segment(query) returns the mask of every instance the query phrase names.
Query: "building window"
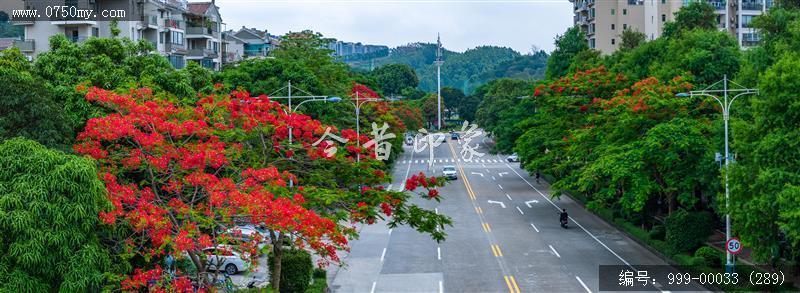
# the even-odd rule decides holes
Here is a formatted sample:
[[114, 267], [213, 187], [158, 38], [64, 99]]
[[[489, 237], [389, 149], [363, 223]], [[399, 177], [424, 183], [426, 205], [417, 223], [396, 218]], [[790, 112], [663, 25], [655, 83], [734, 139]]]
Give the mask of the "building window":
[[614, 45], [615, 45], [615, 40], [613, 37], [611, 40], [611, 44]]
[[665, 22], [666, 20], [666, 14], [662, 14], [661, 17], [662, 22]]
[[590, 17], [593, 18], [595, 17], [595, 9], [593, 8], [591, 8], [590, 13]]
[[595, 40], [593, 37], [589, 42], [590, 48], [595, 48]]
[[164, 32], [160, 32], [159, 35], [159, 42], [160, 44], [164, 44], [164, 40], [165, 36], [164, 38], [165, 34], [164, 36], [165, 33]]
[[627, 28], [627, 24], [623, 24], [623, 30], [626, 30]]
[[169, 62], [171, 63], [173, 67], [177, 69], [181, 69], [185, 67], [185, 61], [183, 57], [184, 56], [176, 55], [169, 55], [168, 58]]
[[99, 28], [95, 27], [92, 27], [92, 35], [95, 37], [99, 37]]
[[615, 15], [615, 9], [611, 9], [611, 15]]
[[180, 32], [174, 31], [172, 31], [171, 39], [171, 43], [177, 45], [184, 45], [184, 34]]
[[615, 24], [611, 24], [611, 30], [615, 30]]
[[627, 15], [627, 9], [623, 9], [623, 15]]

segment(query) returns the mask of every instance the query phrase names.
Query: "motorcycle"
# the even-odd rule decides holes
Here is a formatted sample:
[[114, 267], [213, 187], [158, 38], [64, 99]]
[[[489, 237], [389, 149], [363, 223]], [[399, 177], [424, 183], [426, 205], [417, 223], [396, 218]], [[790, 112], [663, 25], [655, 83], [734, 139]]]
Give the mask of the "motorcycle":
[[561, 224], [561, 227], [565, 229], [568, 229], [568, 220], [566, 219], [562, 219], [560, 220]]

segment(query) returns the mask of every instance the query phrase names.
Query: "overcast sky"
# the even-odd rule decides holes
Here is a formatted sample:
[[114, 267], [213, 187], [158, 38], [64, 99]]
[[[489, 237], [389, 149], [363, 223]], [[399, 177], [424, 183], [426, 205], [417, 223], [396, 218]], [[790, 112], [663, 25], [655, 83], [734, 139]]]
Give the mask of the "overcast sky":
[[267, 29], [273, 34], [281, 35], [289, 31], [313, 30], [338, 40], [360, 42], [367, 44], [387, 45], [391, 47], [416, 42], [435, 42], [437, 32], [441, 33], [443, 45], [447, 49], [461, 52], [467, 49], [482, 45], [493, 45], [510, 47], [522, 53], [528, 53], [534, 45], [549, 52], [553, 50], [553, 40], [556, 35], [564, 32], [572, 23], [572, 4], [566, 0], [458, 0], [324, 0], [216, 0], [228, 29], [237, 29], [243, 26]]

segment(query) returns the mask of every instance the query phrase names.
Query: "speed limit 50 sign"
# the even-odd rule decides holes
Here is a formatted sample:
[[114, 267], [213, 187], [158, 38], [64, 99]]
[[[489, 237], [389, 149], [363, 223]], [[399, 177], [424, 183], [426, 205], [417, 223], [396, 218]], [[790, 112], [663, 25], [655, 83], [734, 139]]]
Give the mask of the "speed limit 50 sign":
[[728, 252], [732, 254], [736, 254], [740, 253], [742, 249], [742, 245], [739, 239], [734, 237], [735, 238], [730, 238], [726, 243], [726, 248]]

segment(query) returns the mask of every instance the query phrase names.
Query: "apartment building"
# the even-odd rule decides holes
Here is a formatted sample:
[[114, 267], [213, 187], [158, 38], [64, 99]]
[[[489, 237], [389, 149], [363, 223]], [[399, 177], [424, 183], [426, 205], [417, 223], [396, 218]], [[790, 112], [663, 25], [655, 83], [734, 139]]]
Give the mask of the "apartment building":
[[[166, 57], [175, 68], [184, 68], [187, 62], [196, 62], [207, 68], [218, 70], [221, 64], [221, 30], [222, 20], [218, 8], [214, 2], [189, 2], [185, 0], [51, 0], [63, 5], [97, 11], [124, 8], [128, 16], [115, 22], [104, 19], [52, 18], [45, 20], [14, 20], [15, 25], [24, 26], [24, 40], [14, 43], [28, 58], [34, 58], [38, 55], [49, 50], [49, 38], [54, 35], [62, 34], [74, 42], [82, 42], [92, 37], [113, 37], [112, 29], [115, 25], [118, 31], [117, 37], [130, 39], [134, 41], [145, 40], [153, 44], [156, 52]], [[39, 9], [42, 1], [23, 0], [26, 9]]]
[[[651, 40], [659, 37], [666, 22], [674, 20], [674, 13], [678, 12], [681, 7], [693, 0], [569, 0], [573, 3], [574, 13], [574, 24], [584, 32], [589, 46], [606, 54], [612, 53], [618, 49], [621, 41], [622, 30], [629, 29], [642, 32]], [[727, 31], [736, 37], [742, 47], [752, 46], [758, 43], [759, 38], [757, 32], [749, 26], [749, 22], [756, 16], [767, 10], [772, 4], [773, 0], [708, 0], [708, 3], [715, 7], [719, 29]]]

